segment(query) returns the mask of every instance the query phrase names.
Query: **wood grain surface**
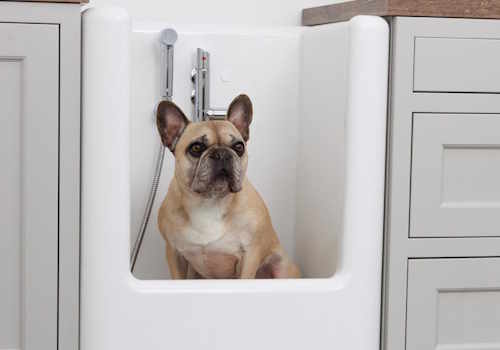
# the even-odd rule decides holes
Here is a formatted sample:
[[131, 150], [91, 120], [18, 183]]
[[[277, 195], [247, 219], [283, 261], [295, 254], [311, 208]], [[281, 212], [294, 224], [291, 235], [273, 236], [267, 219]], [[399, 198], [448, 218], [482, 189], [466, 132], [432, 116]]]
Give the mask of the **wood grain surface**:
[[347, 2], [317, 7], [304, 9], [302, 16], [302, 24], [307, 26], [346, 21], [357, 15], [398, 16], [431, 17], [476, 18], [495, 19], [500, 18], [500, 0], [356, 0]]
[[48, 3], [74, 3], [79, 4], [79, 3], [83, 4], [88, 3], [89, 0], [0, 0], [1, 1], [5, 1], [24, 2], [29, 2]]

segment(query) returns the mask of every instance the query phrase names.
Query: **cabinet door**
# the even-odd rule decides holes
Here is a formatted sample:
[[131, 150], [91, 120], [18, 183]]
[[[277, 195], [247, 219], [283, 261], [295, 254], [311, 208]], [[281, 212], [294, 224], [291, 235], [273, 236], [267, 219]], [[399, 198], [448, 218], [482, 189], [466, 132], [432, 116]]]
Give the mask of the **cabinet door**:
[[473, 350], [500, 349], [500, 258], [468, 259], [411, 259], [409, 263], [408, 278], [407, 333], [407, 343], [406, 350]]
[[57, 348], [58, 246], [58, 165], [59, 33], [59, 25], [41, 24], [0, 23], [0, 241], [0, 327], [0, 349], [44, 350]]

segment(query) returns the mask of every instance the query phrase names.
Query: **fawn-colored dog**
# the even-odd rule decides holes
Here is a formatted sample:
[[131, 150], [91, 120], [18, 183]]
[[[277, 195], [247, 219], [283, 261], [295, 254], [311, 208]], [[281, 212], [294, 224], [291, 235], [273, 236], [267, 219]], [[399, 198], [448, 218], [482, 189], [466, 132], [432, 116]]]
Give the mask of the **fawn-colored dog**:
[[234, 99], [229, 108], [226, 119], [191, 123], [180, 109], [172, 102], [164, 101], [158, 106], [157, 123], [162, 142], [175, 155], [175, 174], [159, 213], [159, 229], [166, 241], [168, 264], [173, 279], [205, 278], [300, 278], [300, 271], [291, 261], [280, 244], [265, 203], [246, 177], [248, 157], [246, 148], [253, 111], [250, 99], [244, 94]]

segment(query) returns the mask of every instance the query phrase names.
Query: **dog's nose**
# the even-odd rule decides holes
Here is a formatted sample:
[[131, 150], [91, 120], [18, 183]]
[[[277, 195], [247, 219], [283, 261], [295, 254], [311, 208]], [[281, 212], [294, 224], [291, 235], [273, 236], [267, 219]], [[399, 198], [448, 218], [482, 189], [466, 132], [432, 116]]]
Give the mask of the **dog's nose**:
[[215, 160], [218, 161], [226, 161], [230, 160], [231, 156], [231, 153], [227, 150], [223, 148], [217, 148], [219, 149], [215, 149], [209, 156], [210, 158]]

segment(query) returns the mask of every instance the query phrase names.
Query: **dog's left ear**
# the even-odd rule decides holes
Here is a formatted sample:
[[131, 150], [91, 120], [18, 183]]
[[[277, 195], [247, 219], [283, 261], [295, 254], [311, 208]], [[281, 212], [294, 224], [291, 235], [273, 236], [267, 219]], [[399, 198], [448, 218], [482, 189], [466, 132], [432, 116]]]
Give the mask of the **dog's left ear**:
[[249, 127], [252, 121], [253, 111], [252, 103], [250, 99], [247, 95], [242, 94], [236, 97], [231, 103], [228, 110], [227, 115], [227, 120], [229, 121], [236, 127], [243, 137], [246, 142], [249, 138]]
[[189, 123], [189, 121], [180, 108], [172, 102], [168, 101], [163, 101], [158, 105], [157, 112], [157, 126], [163, 145], [171, 150], [171, 152], [175, 152], [175, 147], [184, 130]]

